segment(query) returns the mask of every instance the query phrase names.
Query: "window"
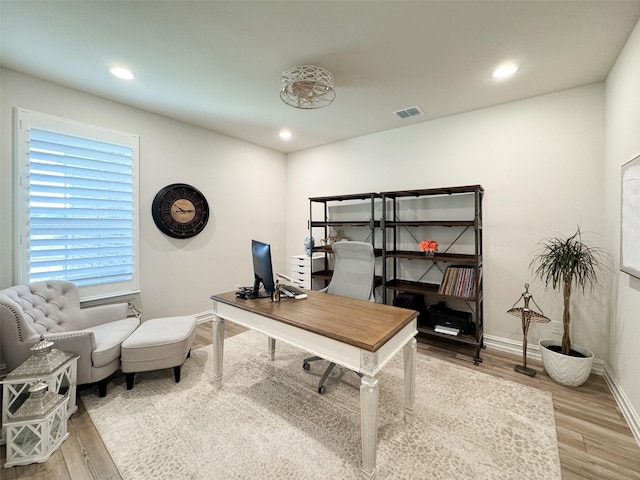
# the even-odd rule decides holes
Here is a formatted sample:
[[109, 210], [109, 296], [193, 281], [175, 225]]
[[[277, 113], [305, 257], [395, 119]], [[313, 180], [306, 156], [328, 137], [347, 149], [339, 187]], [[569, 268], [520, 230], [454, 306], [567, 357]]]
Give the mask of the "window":
[[71, 281], [78, 285], [83, 300], [129, 295], [139, 291], [138, 256], [138, 136], [71, 121], [16, 108], [16, 195], [17, 267], [18, 283], [57, 279]]

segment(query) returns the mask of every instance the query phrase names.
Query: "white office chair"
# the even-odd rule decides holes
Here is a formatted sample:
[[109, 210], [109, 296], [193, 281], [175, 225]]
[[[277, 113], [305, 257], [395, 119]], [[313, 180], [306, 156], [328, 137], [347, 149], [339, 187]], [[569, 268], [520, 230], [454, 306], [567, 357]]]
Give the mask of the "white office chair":
[[[375, 258], [372, 244], [363, 242], [347, 241], [332, 244], [334, 256], [334, 268], [332, 277], [328, 286], [322, 291], [332, 295], [337, 295], [374, 302], [375, 298], [374, 291], [374, 280]], [[323, 394], [325, 390], [324, 383], [335, 366], [335, 363], [330, 363], [319, 382], [318, 387], [318, 393]], [[303, 359], [303, 369], [307, 370], [311, 369], [309, 363], [318, 360], [324, 360], [320, 357], [315, 356]]]

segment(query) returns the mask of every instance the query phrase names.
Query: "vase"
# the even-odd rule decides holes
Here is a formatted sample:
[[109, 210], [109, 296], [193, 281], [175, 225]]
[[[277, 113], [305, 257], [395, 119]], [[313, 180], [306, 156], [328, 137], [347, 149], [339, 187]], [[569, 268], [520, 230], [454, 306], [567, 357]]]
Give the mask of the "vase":
[[543, 366], [548, 375], [554, 380], [559, 383], [566, 386], [575, 387], [582, 385], [588, 378], [591, 372], [594, 355], [590, 350], [575, 344], [571, 344], [571, 349], [575, 351], [582, 356], [572, 356], [563, 354], [550, 348], [555, 346], [558, 350], [562, 344], [558, 341], [552, 340], [540, 340], [539, 343]]
[[435, 255], [435, 251], [428, 251], [428, 250], [424, 252], [425, 256], [428, 257], [433, 257]]
[[313, 237], [311, 236], [307, 236], [304, 240], [304, 247], [306, 255], [310, 257], [312, 256], [313, 249], [315, 245], [315, 241]]

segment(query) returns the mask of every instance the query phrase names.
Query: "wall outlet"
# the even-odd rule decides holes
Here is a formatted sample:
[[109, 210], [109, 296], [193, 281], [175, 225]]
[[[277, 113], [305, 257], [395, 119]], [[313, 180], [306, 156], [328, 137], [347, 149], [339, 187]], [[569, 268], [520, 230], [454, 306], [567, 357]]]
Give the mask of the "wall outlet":
[[553, 328], [552, 333], [555, 335], [562, 335], [563, 331], [563, 324], [560, 322], [552, 322], [553, 324]]

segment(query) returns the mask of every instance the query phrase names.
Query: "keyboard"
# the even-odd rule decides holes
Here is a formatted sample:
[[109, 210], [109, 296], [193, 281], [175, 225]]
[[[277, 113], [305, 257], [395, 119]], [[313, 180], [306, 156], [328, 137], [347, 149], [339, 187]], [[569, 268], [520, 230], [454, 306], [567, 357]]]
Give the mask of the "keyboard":
[[281, 285], [280, 288], [281, 293], [288, 297], [291, 297], [296, 299], [300, 299], [307, 298], [307, 294], [301, 290], [291, 285]]

